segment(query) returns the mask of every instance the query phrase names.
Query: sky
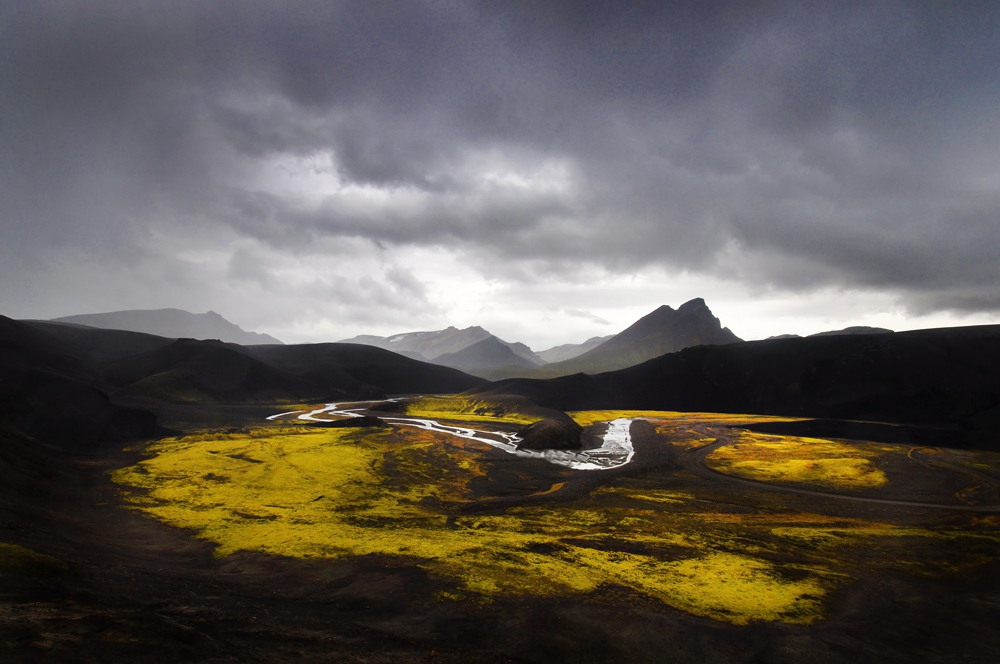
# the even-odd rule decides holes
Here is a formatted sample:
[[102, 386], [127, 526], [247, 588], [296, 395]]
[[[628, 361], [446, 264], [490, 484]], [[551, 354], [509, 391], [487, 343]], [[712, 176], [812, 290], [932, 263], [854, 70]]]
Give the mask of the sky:
[[332, 341], [353, 336], [481, 325], [502, 338], [540, 348], [616, 333], [656, 307], [702, 297], [722, 322], [745, 340], [865, 325], [907, 329], [1000, 322], [1000, 4], [989, 2], [661, 2], [565, 1], [255, 2], [54, 0], [50, 2], [0, 2], [0, 314], [15, 318], [45, 318], [113, 310], [175, 307], [194, 312], [215, 311], [241, 326], [292, 342]]

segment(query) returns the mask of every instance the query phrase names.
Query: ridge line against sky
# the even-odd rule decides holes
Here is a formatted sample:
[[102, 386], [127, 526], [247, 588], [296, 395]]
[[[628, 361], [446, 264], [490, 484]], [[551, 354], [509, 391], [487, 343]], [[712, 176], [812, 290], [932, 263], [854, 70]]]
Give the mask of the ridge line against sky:
[[1000, 6], [993, 3], [719, 2], [101, 2], [5, 3], [0, 14], [0, 313], [19, 319], [127, 309], [175, 307], [192, 311], [214, 310], [243, 327], [295, 342], [475, 325], [538, 349], [616, 333], [658, 306], [703, 297], [721, 322], [745, 339], [862, 325], [904, 329], [1000, 321], [1000, 66]]

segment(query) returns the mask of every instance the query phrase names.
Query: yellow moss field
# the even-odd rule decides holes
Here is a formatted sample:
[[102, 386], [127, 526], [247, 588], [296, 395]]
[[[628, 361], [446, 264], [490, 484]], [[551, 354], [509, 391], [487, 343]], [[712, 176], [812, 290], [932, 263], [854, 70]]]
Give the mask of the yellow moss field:
[[[805, 578], [788, 578], [771, 562], [734, 552], [714, 549], [673, 530], [662, 518], [662, 499], [643, 502], [647, 509], [605, 508], [593, 500], [574, 506], [520, 507], [503, 514], [452, 518], [435, 508], [435, 501], [467, 500], [466, 483], [480, 472], [475, 456], [481, 451], [443, 444], [431, 433], [413, 429], [374, 433], [343, 430], [289, 429], [248, 435], [193, 436], [162, 441], [150, 450], [155, 456], [113, 474], [116, 482], [131, 489], [128, 500], [139, 509], [166, 522], [196, 531], [198, 536], [218, 544], [218, 556], [248, 549], [287, 556], [336, 558], [369, 554], [408, 556], [427, 569], [459, 583], [465, 590], [484, 595], [588, 592], [607, 582], [631, 587], [687, 612], [743, 625], [753, 620], [814, 621], [823, 616], [824, 572], [820, 566]], [[668, 557], [606, 550], [598, 541], [610, 533], [626, 534], [632, 542], [646, 542], [653, 548], [669, 543], [685, 552]]]
[[[949, 535], [913, 529], [904, 536], [865, 521], [788, 511], [755, 511], [733, 506], [728, 492], [719, 503], [710, 495], [663, 487], [655, 477], [633, 477], [607, 482], [574, 502], [522, 505], [500, 513], [466, 514], [452, 508], [477, 498], [469, 483], [488, 472], [488, 455], [502, 454], [481, 443], [406, 427], [373, 431], [288, 427], [245, 433], [198, 435], [164, 440], [149, 447], [150, 457], [113, 475], [133, 507], [216, 544], [219, 557], [245, 549], [283, 556], [337, 559], [370, 554], [403, 557], [453, 585], [437, 593], [441, 602], [473, 595], [483, 600], [506, 595], [560, 595], [591, 592], [607, 583], [627, 587], [688, 613], [740, 625], [756, 621], [811, 623], [824, 618], [830, 592], [878, 565], [910, 571], [933, 568], [910, 540], [944, 542], [955, 565], [978, 565], [989, 556], [981, 550], [965, 553], [969, 541], [997, 548], [997, 523], [977, 522], [977, 536]], [[875, 561], [866, 553], [872, 545], [897, 548], [883, 561]]]
[[886, 451], [897, 452], [897, 448], [874, 445], [840, 443], [828, 440], [801, 437], [768, 435], [751, 432], [741, 432], [736, 442], [713, 451], [707, 458], [708, 465], [717, 471], [761, 481], [790, 482], [811, 484], [826, 488], [847, 489], [860, 489], [884, 486], [888, 481], [883, 471], [875, 465], [874, 459]]
[[518, 408], [519, 404], [487, 399], [481, 399], [452, 396], [446, 397], [423, 397], [409, 402], [406, 407], [406, 414], [412, 417], [472, 421], [484, 421], [529, 424], [539, 421], [543, 417], [522, 412]]
[[682, 420], [687, 424], [711, 423], [744, 424], [759, 422], [777, 422], [798, 421], [803, 418], [794, 418], [774, 416], [669, 411], [625, 410], [592, 410], [588, 411], [575, 411], [566, 413], [582, 426], [587, 426], [600, 422], [611, 421], [620, 418], [646, 419], [652, 422]]

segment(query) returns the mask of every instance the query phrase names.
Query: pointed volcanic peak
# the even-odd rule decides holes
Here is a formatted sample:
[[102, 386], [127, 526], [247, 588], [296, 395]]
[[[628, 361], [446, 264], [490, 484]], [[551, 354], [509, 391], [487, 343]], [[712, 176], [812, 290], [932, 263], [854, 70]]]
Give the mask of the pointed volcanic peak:
[[640, 319], [630, 327], [592, 349], [570, 360], [547, 365], [535, 375], [541, 377], [550, 377], [580, 373], [595, 374], [630, 367], [656, 357], [697, 345], [722, 345], [743, 341], [721, 324], [701, 298], [697, 298], [685, 303], [675, 310], [666, 304]]
[[77, 315], [53, 319], [52, 322], [82, 325], [97, 328], [123, 330], [150, 334], [168, 338], [215, 339], [225, 342], [246, 345], [281, 344], [282, 342], [270, 335], [246, 331], [212, 311], [202, 314], [195, 314], [179, 309], [158, 309], [154, 310], [129, 310], [105, 313]]

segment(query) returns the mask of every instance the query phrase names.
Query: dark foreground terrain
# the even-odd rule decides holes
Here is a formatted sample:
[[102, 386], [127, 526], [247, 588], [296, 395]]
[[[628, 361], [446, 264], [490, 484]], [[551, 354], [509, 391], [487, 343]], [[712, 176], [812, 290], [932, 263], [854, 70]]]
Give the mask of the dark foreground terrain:
[[[327, 560], [241, 551], [219, 558], [211, 544], [127, 507], [121, 488], [110, 481], [111, 471], [134, 463], [143, 455], [113, 447], [83, 456], [45, 449], [6, 436], [0, 525], [3, 539], [44, 555], [30, 558], [6, 555], [0, 602], [0, 650], [7, 661], [143, 661], [548, 662], [665, 661], [688, 662], [991, 662], [1000, 647], [1000, 569], [996, 557], [997, 539], [950, 541], [912, 535], [871, 538], [856, 546], [824, 552], [814, 543], [775, 547], [768, 538], [774, 524], [824, 521], [848, 531], [862, 522], [933, 532], [998, 531], [995, 494], [972, 504], [988, 510], [966, 512], [951, 493], [963, 478], [948, 478], [955, 486], [916, 485], [859, 493], [888, 501], [862, 502], [761, 489], [712, 476], [686, 447], [670, 447], [670, 435], [636, 429], [637, 456], [633, 468], [601, 477], [552, 467], [542, 462], [508, 463], [500, 452], [493, 455], [493, 482], [476, 484], [472, 513], [501, 514], [561, 483], [563, 489], [533, 500], [546, 509], [573, 509], [581, 504], [613, 506], [619, 498], [601, 491], [608, 484], [643, 493], [667, 488], [677, 500], [660, 508], [679, 524], [705, 521], [704, 537], [729, 539], [711, 546], [716, 551], [765, 550], [763, 557], [792, 576], [831, 554], [841, 558], [833, 570], [847, 575], [823, 601], [823, 618], [805, 625], [765, 619], [734, 625], [723, 619], [694, 615], [612, 579], [584, 593], [457, 594], [455, 579], [429, 571], [404, 555], [366, 555]], [[263, 409], [234, 407], [220, 412], [196, 407], [182, 417], [201, 430], [258, 426]], [[616, 550], [627, 556], [648, 547], [648, 538], [608, 537], [600, 529], [566, 540], [569, 545]], [[765, 528], [717, 528], [720, 520], [769, 523]], [[960, 509], [925, 508], [892, 503], [914, 499]], [[685, 558], [688, 552], [665, 545], [656, 555]], [[160, 416], [178, 425], [177, 410]]]
[[[697, 413], [576, 413], [586, 440], [594, 440], [613, 418], [630, 417], [635, 459], [620, 468], [589, 473], [509, 454], [480, 443], [399, 426], [324, 428], [295, 419], [264, 419], [287, 409], [305, 413], [311, 391], [328, 385], [357, 400], [395, 392], [390, 381], [469, 381], [462, 389], [481, 383], [456, 372], [425, 373], [419, 364], [376, 353], [361, 362], [337, 345], [244, 352], [237, 347], [128, 337], [142, 363], [115, 356], [124, 343], [38, 335], [9, 320], [0, 342], [0, 662], [243, 661], [444, 662], [996, 662], [1000, 640], [1000, 461], [984, 441], [987, 419], [969, 414], [995, 408], [986, 369], [974, 368], [983, 398], [968, 408], [955, 390], [941, 421], [895, 426], [834, 418], [818, 421]], [[493, 430], [516, 431], [533, 412], [523, 401], [498, 399], [486, 406], [470, 397], [412, 408], [382, 405], [368, 412], [375, 419], [402, 413]], [[977, 451], [948, 449], [935, 435], [964, 435], [960, 423], [972, 418]], [[850, 382], [827, 364], [814, 371], [817, 398], [832, 381]], [[322, 479], [352, 453], [358, 460], [336, 483]], [[229, 367], [207, 382], [193, 379], [191, 367]], [[283, 389], [283, 404], [266, 401], [270, 389]], [[864, 390], [845, 391], [864, 402]]]

